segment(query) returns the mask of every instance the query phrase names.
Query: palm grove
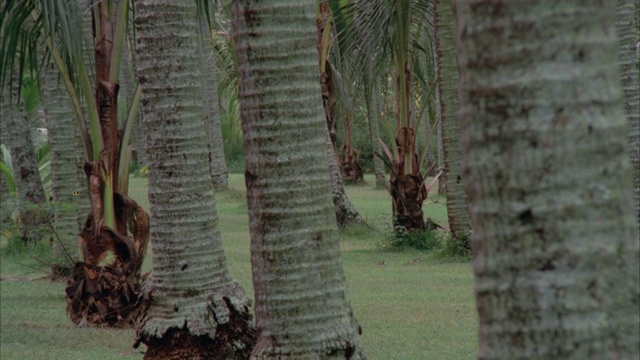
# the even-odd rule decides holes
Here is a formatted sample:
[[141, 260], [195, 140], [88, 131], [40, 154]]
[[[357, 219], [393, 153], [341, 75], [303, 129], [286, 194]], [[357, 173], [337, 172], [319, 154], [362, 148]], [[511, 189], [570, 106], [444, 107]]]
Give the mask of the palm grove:
[[[366, 138], [377, 182], [389, 190], [394, 236], [399, 239], [437, 230], [459, 249], [472, 248], [479, 322], [479, 358], [629, 358], [640, 353], [639, 306], [638, 171], [638, 7], [631, 1], [417, 1], [413, 0], [329, 1], [234, 1], [220, 8], [206, 1], [7, 1], [1, 6], [2, 160], [3, 223], [13, 226], [12, 239], [26, 244], [51, 239], [51, 263], [56, 275], [68, 280], [66, 298], [72, 322], [81, 325], [137, 327], [137, 343], [147, 344], [146, 358], [365, 358], [358, 324], [348, 300], [340, 255], [339, 228], [365, 221], [345, 194], [344, 181], [360, 181], [362, 152], [356, 148], [357, 118], [366, 118]], [[222, 112], [239, 118], [242, 130], [255, 306], [229, 272], [219, 230], [214, 191], [225, 191], [227, 169], [222, 141]], [[40, 170], [26, 110], [32, 97], [39, 98], [47, 132], [50, 175]], [[127, 195], [130, 163], [148, 165], [150, 214]], [[437, 179], [447, 196], [448, 224], [436, 224], [425, 218], [423, 203]], [[153, 245], [153, 272], [144, 278], [139, 271], [149, 243]]]

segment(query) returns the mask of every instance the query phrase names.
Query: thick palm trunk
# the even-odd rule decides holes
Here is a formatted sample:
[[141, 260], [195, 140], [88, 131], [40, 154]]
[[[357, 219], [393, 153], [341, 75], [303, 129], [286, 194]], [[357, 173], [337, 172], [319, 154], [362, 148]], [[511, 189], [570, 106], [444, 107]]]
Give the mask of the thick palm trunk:
[[474, 227], [473, 242], [479, 324], [479, 359], [537, 358], [542, 359], [633, 359], [640, 353], [639, 304], [639, 252], [638, 231], [632, 202], [633, 192], [627, 148], [627, 132], [616, 58], [615, 2], [578, 0], [474, 1], [456, 0], [462, 92], [462, 113], [466, 181]]
[[639, 60], [637, 50], [640, 45], [639, 23], [637, 19], [640, 5], [629, 0], [617, 0], [617, 18], [616, 25], [618, 33], [618, 53], [620, 68], [621, 81], [624, 94], [626, 115], [629, 125], [629, 148], [631, 156], [632, 167], [634, 170], [634, 181], [635, 201], [638, 220], [640, 224], [640, 107]]
[[[77, 222], [80, 202], [87, 199], [79, 196], [79, 191], [87, 185], [79, 182], [77, 164], [77, 149], [79, 138], [74, 120], [74, 116], [68, 94], [59, 81], [59, 71], [51, 65], [47, 66], [40, 78], [41, 97], [48, 131], [48, 140], [50, 148], [51, 176], [51, 194], [54, 206], [54, 226], [58, 240], [53, 244], [54, 254], [56, 258], [56, 268], [72, 267], [79, 258], [77, 247], [77, 235], [80, 230]], [[63, 262], [65, 253], [70, 255], [72, 263]], [[86, 212], [81, 215], [86, 218]]]
[[152, 300], [147, 316], [138, 329], [138, 340], [148, 345], [145, 359], [226, 359], [245, 358], [254, 341], [249, 308], [250, 302], [243, 290], [229, 275], [223, 251], [209, 169], [208, 151], [202, 116], [201, 73], [197, 34], [196, 10], [194, 1], [147, 1], [136, 1], [137, 48], [139, 81], [143, 89], [144, 121], [147, 137], [147, 153], [149, 157], [149, 200], [151, 208], [153, 247], [153, 280], [155, 288], [150, 296]]
[[455, 47], [453, 9], [452, 0], [435, 0], [435, 33], [437, 57], [436, 68], [441, 113], [444, 165], [443, 180], [446, 185], [446, 198], [448, 222], [452, 237], [456, 241], [468, 246], [468, 237], [470, 230], [470, 217], [467, 205], [467, 197], [464, 191], [462, 170], [461, 168], [460, 129], [458, 118], [459, 103], [458, 92], [459, 78]]
[[302, 358], [333, 359], [364, 359], [358, 333], [359, 328], [346, 297], [346, 285], [341, 263], [337, 229], [331, 199], [330, 177], [327, 173], [327, 142], [318, 77], [314, 1], [272, 0], [268, 1], [236, 1], [233, 10], [233, 27], [239, 70], [239, 89], [246, 155], [246, 180], [252, 243], [251, 250], [254, 288], [256, 300], [255, 310], [258, 339], [251, 357], [257, 359], [298, 359]]
[[207, 26], [203, 23], [200, 30], [201, 38], [199, 54], [201, 58], [202, 77], [203, 116], [207, 138], [207, 145], [209, 149], [210, 170], [214, 188], [217, 190], [225, 190], [228, 186], [228, 173], [224, 151], [224, 145], [218, 101], [218, 87], [214, 63], [210, 32]]

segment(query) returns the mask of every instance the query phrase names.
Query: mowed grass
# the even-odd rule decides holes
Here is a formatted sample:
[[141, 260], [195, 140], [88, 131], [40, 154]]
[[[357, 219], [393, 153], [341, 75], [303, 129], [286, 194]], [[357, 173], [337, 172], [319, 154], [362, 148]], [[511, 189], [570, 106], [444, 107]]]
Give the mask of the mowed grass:
[[[348, 194], [369, 225], [349, 229], [341, 233], [342, 259], [348, 284], [350, 302], [363, 330], [362, 339], [368, 359], [401, 359], [474, 359], [477, 350], [476, 337], [477, 320], [473, 296], [473, 277], [470, 263], [466, 261], [446, 261], [429, 253], [412, 250], [388, 251], [381, 246], [391, 231], [391, 204], [386, 190], [373, 188], [373, 177], [366, 177], [367, 184], [347, 187]], [[0, 258], [0, 346], [0, 359], [141, 359], [145, 346], [133, 350], [134, 330], [74, 328], [65, 312], [64, 284], [46, 280], [33, 255], [43, 254], [45, 250], [40, 249], [31, 254], [4, 256]], [[230, 175], [230, 190], [216, 195], [220, 228], [230, 270], [235, 279], [253, 296], [249, 250], [250, 241], [243, 179], [241, 175]], [[424, 207], [425, 215], [440, 224], [446, 225], [446, 212], [444, 198], [431, 195]], [[146, 179], [134, 177], [131, 181], [131, 195], [144, 207], [148, 209]], [[151, 251], [143, 267], [151, 270]]]

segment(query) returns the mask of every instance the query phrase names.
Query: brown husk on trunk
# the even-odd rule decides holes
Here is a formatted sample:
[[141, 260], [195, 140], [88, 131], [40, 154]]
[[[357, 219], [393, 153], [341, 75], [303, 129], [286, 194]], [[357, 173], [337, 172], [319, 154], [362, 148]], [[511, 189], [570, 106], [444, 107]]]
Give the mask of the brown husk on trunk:
[[[398, 159], [392, 159], [392, 171], [390, 179], [390, 192], [392, 199], [394, 232], [400, 235], [417, 230], [427, 230], [427, 224], [424, 220], [424, 215], [422, 209], [422, 205], [427, 196], [428, 191], [424, 183], [424, 177], [421, 173], [419, 167], [419, 162], [414, 150], [414, 144], [415, 140], [413, 129], [403, 127], [399, 129], [396, 139], [396, 145], [398, 149]], [[407, 174], [405, 170], [405, 158], [407, 154], [411, 154], [412, 168], [412, 172]]]
[[[140, 269], [146, 250], [149, 234], [149, 219], [145, 211], [134, 201], [126, 196], [115, 194], [115, 206], [117, 215], [126, 223], [126, 235], [121, 234], [115, 230], [102, 226], [101, 222], [94, 221], [93, 214], [89, 215], [84, 228], [78, 238], [78, 244], [83, 254], [84, 262], [78, 262], [74, 269], [72, 278], [67, 283], [66, 291], [67, 310], [73, 323], [82, 326], [90, 325], [97, 326], [122, 327], [132, 326], [139, 315], [143, 298], [141, 293], [140, 276]], [[101, 265], [110, 254], [114, 259], [109, 265]]]
[[341, 168], [345, 176], [345, 180], [348, 182], [358, 184], [364, 181], [362, 168], [359, 166], [358, 162], [359, 154], [358, 150], [352, 147], [347, 144], [343, 144], [341, 151], [342, 155], [340, 161], [341, 159]]
[[[248, 359], [255, 344], [257, 335], [253, 322], [253, 317], [249, 309], [249, 302], [240, 305], [235, 301], [244, 297], [244, 291], [237, 283], [229, 286], [215, 289], [213, 294], [209, 296], [207, 306], [211, 319], [206, 320], [216, 329], [207, 334], [193, 334], [186, 320], [182, 328], [172, 327], [163, 332], [161, 337], [154, 336], [145, 331], [146, 323], [149, 319], [150, 314], [146, 313], [138, 320], [136, 340], [133, 347], [137, 349], [141, 342], [148, 346], [143, 359], [204, 359], [223, 360]], [[152, 303], [155, 286], [153, 279], [149, 276], [143, 283], [144, 304], [145, 311]], [[224, 318], [217, 317], [219, 313], [225, 314]]]
[[181, 359], [202, 360], [241, 360], [248, 359], [251, 353], [252, 347], [239, 350], [228, 345], [238, 342], [238, 334], [244, 334], [245, 339], [241, 339], [240, 342], [245, 343], [255, 343], [255, 330], [248, 328], [243, 329], [237, 328], [233, 328], [234, 326], [249, 323], [245, 321], [241, 321], [236, 324], [230, 324], [227, 329], [219, 326], [216, 335], [216, 341], [207, 335], [194, 336], [190, 333], [188, 328], [186, 327], [180, 329], [172, 328], [167, 331], [161, 339], [151, 339], [147, 344], [147, 350], [144, 356], [145, 360]]
[[410, 174], [399, 177], [393, 177], [391, 181], [391, 193], [393, 205], [394, 223], [394, 229], [396, 233], [401, 233], [410, 232], [416, 230], [423, 230], [427, 228], [422, 209], [422, 205], [427, 196], [426, 188], [423, 185], [423, 177], [419, 174]]

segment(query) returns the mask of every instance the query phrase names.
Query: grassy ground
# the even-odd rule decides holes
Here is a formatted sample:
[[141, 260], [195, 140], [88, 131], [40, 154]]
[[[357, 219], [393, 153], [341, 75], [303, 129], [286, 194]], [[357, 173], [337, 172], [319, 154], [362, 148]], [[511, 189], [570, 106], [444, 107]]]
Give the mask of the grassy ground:
[[[385, 191], [373, 188], [373, 178], [367, 177], [368, 185], [349, 186], [347, 190], [351, 199], [371, 226], [350, 229], [341, 233], [342, 257], [348, 282], [350, 301], [363, 330], [362, 338], [369, 359], [472, 359], [476, 352], [476, 332], [477, 322], [473, 300], [471, 267], [468, 261], [445, 261], [429, 253], [414, 250], [386, 251], [380, 247], [390, 232], [390, 201]], [[33, 256], [44, 255], [46, 249], [36, 249], [30, 254], [1, 256], [0, 264], [0, 359], [141, 359], [144, 346], [136, 350], [131, 347], [135, 335], [132, 330], [77, 328], [73, 326], [65, 313], [64, 284], [43, 279], [43, 272], [33, 268], [40, 266]], [[230, 180], [231, 190], [217, 196], [218, 210], [225, 249], [232, 274], [252, 296], [247, 210], [243, 190], [243, 181], [241, 175], [231, 175]], [[441, 224], [446, 224], [446, 212], [443, 199], [435, 196], [424, 207], [426, 215]], [[132, 179], [132, 196], [148, 209], [146, 193], [146, 179]], [[148, 271], [151, 267], [150, 256], [144, 266]]]

